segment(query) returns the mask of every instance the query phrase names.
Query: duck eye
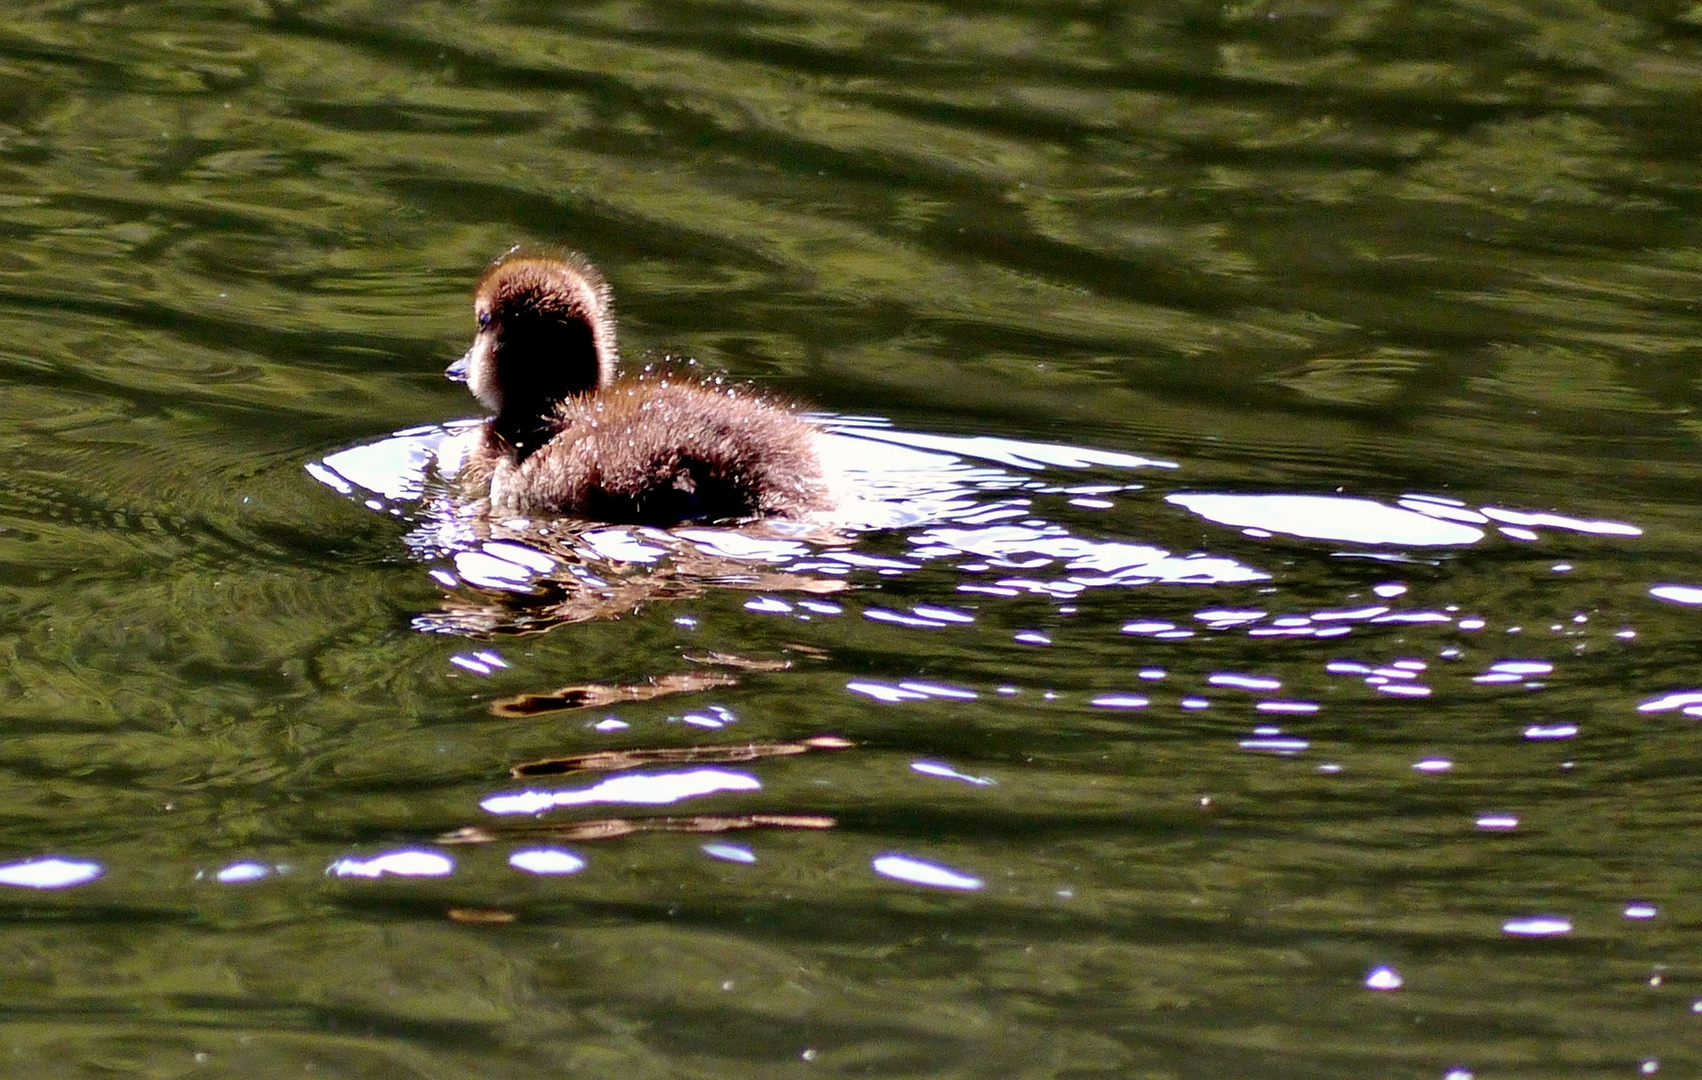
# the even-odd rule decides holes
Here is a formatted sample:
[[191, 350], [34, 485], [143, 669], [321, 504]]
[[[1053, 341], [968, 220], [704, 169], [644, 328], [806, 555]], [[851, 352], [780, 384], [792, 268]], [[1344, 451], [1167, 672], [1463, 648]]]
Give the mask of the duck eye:
[[488, 311], [480, 311], [477, 316], [478, 325], [482, 329], [488, 328], [491, 322], [491, 313]]

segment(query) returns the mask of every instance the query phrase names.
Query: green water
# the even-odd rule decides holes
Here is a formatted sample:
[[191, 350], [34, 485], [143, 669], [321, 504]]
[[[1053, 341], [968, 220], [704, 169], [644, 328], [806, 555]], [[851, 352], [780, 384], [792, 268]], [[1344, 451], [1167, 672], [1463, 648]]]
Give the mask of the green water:
[[[1702, 735], [1678, 694], [1702, 689], [1702, 647], [1697, 588], [1702, 220], [1702, 11], [1681, 4], [558, 2], [17, 2], [0, 18], [0, 871], [57, 856], [100, 876], [59, 890], [0, 884], [0, 1072], [23, 1077], [1445, 1077], [1679, 1077], [1702, 1074]], [[550, 626], [527, 597], [439, 583], [457, 552], [420, 547], [421, 509], [336, 492], [307, 466], [403, 429], [475, 416], [477, 404], [440, 374], [471, 335], [470, 285], [487, 261], [517, 242], [584, 250], [613, 284], [629, 363], [679, 356], [908, 439], [993, 437], [1137, 455], [1177, 467], [1014, 467], [960, 496], [1032, 501], [1002, 525], [923, 522], [856, 533], [820, 596], [718, 583], [634, 602], [610, 617]], [[599, 802], [504, 818], [480, 802], [529, 788], [562, 793], [681, 766], [513, 780], [516, 763], [595, 751], [794, 741], [828, 734], [854, 746], [711, 766], [745, 785], [664, 805]], [[1308, 523], [1217, 521], [1168, 496], [1297, 494], [1395, 502], [1419, 493], [1483, 537], [1439, 546], [1307, 538]], [[1208, 583], [1138, 573], [1072, 590], [1064, 558], [943, 548], [942, 530], [1005, 527], [1219, 561]], [[721, 685], [603, 707], [515, 716], [502, 699], [577, 686], [640, 686], [685, 672], [719, 672]], [[412, 850], [445, 874], [348, 875], [359, 861]], [[541, 847], [584, 861], [577, 873], [530, 873], [508, 859]], [[947, 885], [890, 877], [890, 855], [945, 868]], [[614, 816], [651, 827], [604, 839], [560, 830]], [[678, 831], [693, 815], [742, 819], [718, 834]], [[442, 614], [485, 604], [478, 634]], [[793, 828], [751, 816], [831, 819], [831, 828]]]

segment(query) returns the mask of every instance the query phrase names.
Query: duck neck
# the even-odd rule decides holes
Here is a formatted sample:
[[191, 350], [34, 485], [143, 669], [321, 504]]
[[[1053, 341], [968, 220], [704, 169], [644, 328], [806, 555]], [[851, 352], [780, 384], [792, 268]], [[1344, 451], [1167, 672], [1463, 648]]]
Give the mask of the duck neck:
[[523, 461], [549, 441], [558, 426], [549, 412], [525, 411], [504, 412], [490, 421], [490, 430], [503, 445], [514, 454], [517, 461]]

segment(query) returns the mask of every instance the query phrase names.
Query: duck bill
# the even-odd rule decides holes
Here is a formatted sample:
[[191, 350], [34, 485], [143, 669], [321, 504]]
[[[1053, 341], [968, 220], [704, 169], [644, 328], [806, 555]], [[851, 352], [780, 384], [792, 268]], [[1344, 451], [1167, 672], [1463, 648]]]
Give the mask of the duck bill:
[[447, 378], [455, 382], [466, 383], [468, 378], [471, 353], [470, 351], [448, 366], [444, 373]]

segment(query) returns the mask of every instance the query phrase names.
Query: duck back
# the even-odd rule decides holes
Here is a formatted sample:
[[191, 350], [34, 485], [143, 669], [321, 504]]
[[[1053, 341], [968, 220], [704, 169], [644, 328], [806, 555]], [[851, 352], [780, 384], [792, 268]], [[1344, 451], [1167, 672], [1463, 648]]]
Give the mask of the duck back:
[[560, 405], [551, 437], [523, 459], [503, 447], [487, 445], [498, 437], [487, 430], [486, 460], [492, 510], [523, 515], [558, 514], [614, 523], [668, 526], [689, 521], [717, 521], [764, 517], [799, 517], [830, 505], [829, 487], [815, 449], [816, 430], [784, 409], [726, 389], [675, 381], [617, 382], [597, 393], [570, 398]]

